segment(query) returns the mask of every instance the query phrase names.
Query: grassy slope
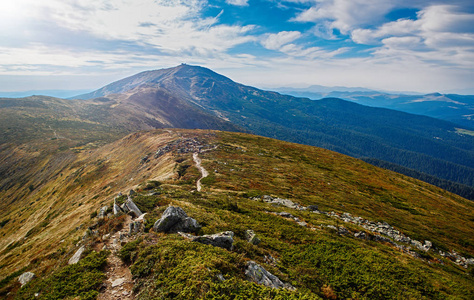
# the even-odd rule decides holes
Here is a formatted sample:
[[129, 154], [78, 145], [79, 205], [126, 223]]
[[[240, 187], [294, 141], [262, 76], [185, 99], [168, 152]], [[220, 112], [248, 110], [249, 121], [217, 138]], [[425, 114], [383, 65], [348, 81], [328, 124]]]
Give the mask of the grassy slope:
[[[80, 152], [74, 160], [51, 173], [61, 172], [30, 193], [26, 192], [27, 186], [17, 188], [26, 194], [8, 209], [2, 209], [0, 220], [11, 219], [0, 231], [0, 279], [25, 266], [41, 276], [49, 274], [69, 258], [74, 248], [72, 243], [84, 232], [74, 228], [90, 221], [89, 215], [103, 204], [110, 204], [114, 195], [153, 178], [164, 182], [158, 196], [142, 196], [136, 200], [148, 214], [150, 225], [169, 204], [180, 205], [203, 226], [201, 234], [230, 230], [236, 233], [235, 249], [231, 252], [185, 241], [179, 236], [148, 233], [134, 249], [132, 271], [137, 281], [136, 291], [144, 298], [154, 296], [186, 298], [192, 296], [205, 297], [239, 295], [243, 297], [275, 298], [279, 297], [314, 298], [336, 294], [339, 298], [443, 299], [450, 296], [460, 299], [473, 297], [473, 281], [465, 270], [434, 254], [428, 256], [432, 263], [413, 258], [387, 245], [338, 235], [330, 229], [308, 229], [268, 212], [288, 211], [316, 228], [319, 224], [342, 225], [327, 216], [273, 206], [266, 203], [250, 200], [249, 196], [268, 194], [291, 199], [304, 205], [318, 204], [321, 210], [347, 212], [373, 220], [385, 221], [417, 240], [429, 239], [440, 249], [456, 249], [466, 255], [473, 255], [474, 218], [473, 203], [432, 186], [398, 174], [376, 168], [363, 162], [330, 151], [243, 134], [176, 130], [177, 134], [159, 131], [137, 133], [92, 152]], [[215, 150], [201, 154], [204, 166], [212, 174], [203, 181], [203, 192], [195, 193], [195, 181], [200, 175], [196, 167], [190, 167], [179, 181], [173, 173], [178, 169], [175, 161], [178, 156], [185, 160], [179, 164], [192, 164], [191, 154], [169, 154], [141, 165], [140, 158], [155, 151], [164, 144], [177, 139], [179, 135], [199, 138], [220, 146]], [[285, 281], [297, 287], [297, 292], [275, 291], [248, 283], [243, 276], [244, 262], [251, 258]], [[246, 229], [254, 229], [263, 242], [258, 247], [243, 241]], [[271, 255], [276, 259], [274, 264], [265, 264], [265, 257]], [[222, 284], [214, 277], [221, 272], [227, 280]], [[358, 230], [357, 226], [344, 224], [349, 229]], [[1, 198], [7, 198], [8, 191], [2, 191]], [[433, 262], [439, 258], [445, 265]]]

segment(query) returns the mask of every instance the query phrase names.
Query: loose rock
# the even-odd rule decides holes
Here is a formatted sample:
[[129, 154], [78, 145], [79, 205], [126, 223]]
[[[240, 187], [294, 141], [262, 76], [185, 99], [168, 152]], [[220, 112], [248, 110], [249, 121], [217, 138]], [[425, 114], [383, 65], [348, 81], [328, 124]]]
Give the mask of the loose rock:
[[248, 261], [246, 270], [245, 274], [249, 280], [262, 285], [273, 288], [286, 288], [295, 289], [291, 285], [283, 283], [279, 278], [269, 272], [257, 263], [253, 261]]
[[78, 263], [78, 262], [80, 259], [82, 254], [85, 250], [85, 247], [83, 246], [81, 246], [70, 259], [68, 262], [69, 265]]
[[256, 235], [254, 231], [252, 230], [247, 230], [246, 233], [246, 238], [248, 242], [254, 245], [258, 245], [261, 241]]
[[22, 287], [33, 279], [35, 278], [35, 274], [31, 272], [26, 272], [22, 274], [18, 279]]
[[180, 232], [180, 235], [191, 240], [191, 241], [198, 242], [204, 244], [211, 245], [217, 247], [223, 248], [228, 250], [232, 250], [233, 248], [233, 239], [234, 233], [231, 231], [228, 231], [220, 233], [211, 235], [195, 236], [189, 234], [183, 233]]

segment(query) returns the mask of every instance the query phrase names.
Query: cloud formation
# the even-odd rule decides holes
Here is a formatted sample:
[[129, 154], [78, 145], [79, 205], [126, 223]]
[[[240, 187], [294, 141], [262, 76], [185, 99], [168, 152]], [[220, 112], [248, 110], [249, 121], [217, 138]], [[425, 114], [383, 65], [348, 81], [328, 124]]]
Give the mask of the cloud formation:
[[[184, 62], [209, 66], [247, 84], [271, 86], [294, 84], [358, 85], [378, 89], [432, 91], [439, 88], [451, 89], [472, 87], [474, 72], [474, 3], [469, 0], [261, 0], [79, 0], [1, 0], [0, 5], [0, 75], [18, 76], [93, 74], [129, 74], [152, 68], [168, 67]], [[0, 77], [0, 90], [8, 90], [3, 84]]]

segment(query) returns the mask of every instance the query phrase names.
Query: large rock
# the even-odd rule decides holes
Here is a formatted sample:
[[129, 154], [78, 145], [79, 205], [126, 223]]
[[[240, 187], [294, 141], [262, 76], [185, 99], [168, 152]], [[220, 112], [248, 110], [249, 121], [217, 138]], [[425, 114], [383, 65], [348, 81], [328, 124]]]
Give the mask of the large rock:
[[189, 234], [181, 233], [180, 234], [184, 237], [189, 239], [195, 242], [198, 242], [204, 244], [211, 245], [216, 247], [220, 247], [228, 250], [232, 250], [233, 246], [233, 239], [234, 233], [231, 231], [228, 231], [220, 233], [211, 235], [195, 236]]
[[170, 206], [164, 212], [161, 218], [155, 222], [153, 227], [155, 232], [195, 232], [199, 230], [201, 226], [197, 222], [195, 219], [188, 217], [182, 208], [178, 207]]
[[33, 279], [35, 278], [35, 274], [31, 272], [26, 272], [22, 274], [18, 279], [22, 287]]
[[273, 288], [282, 288], [295, 289], [291, 285], [283, 283], [280, 279], [266, 270], [260, 265], [253, 261], [248, 261], [246, 270], [245, 274], [248, 280], [252, 281], [258, 284]]
[[131, 213], [135, 215], [135, 217], [138, 217], [143, 214], [142, 213], [140, 210], [132, 200], [129, 196], [127, 200], [125, 203], [126, 206]]
[[70, 259], [68, 262], [69, 265], [78, 263], [82, 255], [85, 250], [85, 247], [83, 246], [82, 245]]

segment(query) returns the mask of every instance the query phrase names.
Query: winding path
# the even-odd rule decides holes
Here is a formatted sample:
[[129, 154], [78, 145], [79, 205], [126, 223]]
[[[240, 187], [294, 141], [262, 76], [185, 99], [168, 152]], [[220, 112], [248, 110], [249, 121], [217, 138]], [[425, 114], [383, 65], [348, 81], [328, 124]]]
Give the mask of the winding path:
[[198, 180], [196, 183], [197, 191], [200, 192], [202, 188], [201, 184], [201, 180], [209, 175], [208, 171], [201, 165], [201, 160], [198, 156], [198, 152], [194, 152], [196, 153], [193, 153], [193, 159], [196, 164], [196, 166], [200, 171], [202, 175]]
[[130, 216], [127, 216], [122, 230], [111, 235], [105, 242], [107, 247], [111, 252], [107, 259], [106, 275], [107, 279], [104, 283], [105, 289], [101, 291], [98, 297], [98, 300], [130, 300], [134, 299], [132, 290], [134, 283], [129, 267], [121, 261], [117, 254], [121, 247], [121, 242], [129, 242], [128, 238], [120, 240], [119, 236], [121, 235], [126, 236], [128, 231], [129, 225], [132, 220]]

